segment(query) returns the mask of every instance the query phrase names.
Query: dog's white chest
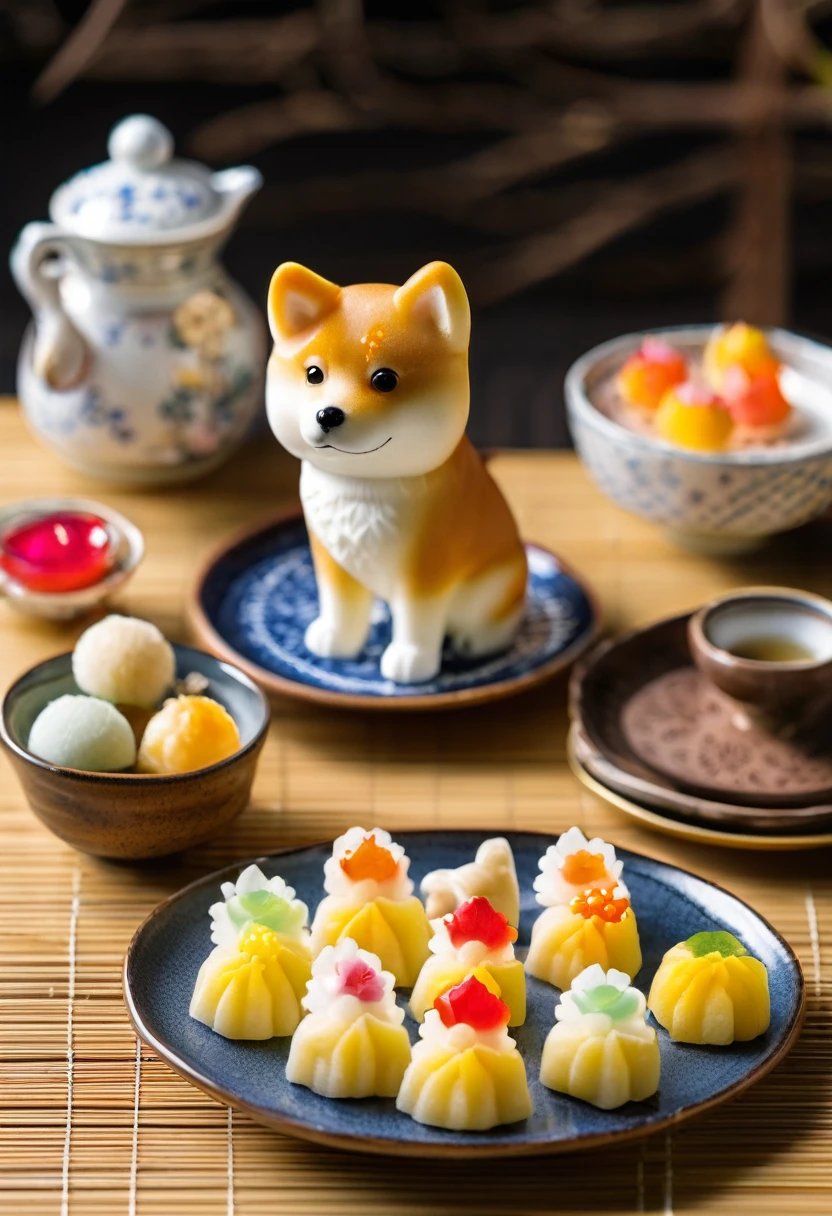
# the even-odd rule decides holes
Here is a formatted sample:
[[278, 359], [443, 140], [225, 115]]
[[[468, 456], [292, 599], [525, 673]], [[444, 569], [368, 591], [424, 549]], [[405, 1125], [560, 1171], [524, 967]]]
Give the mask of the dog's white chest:
[[400, 482], [384, 480], [358, 480], [327, 473], [303, 461], [300, 484], [300, 493], [307, 524], [335, 560], [356, 579], [383, 599], [389, 598], [401, 560], [403, 532], [407, 532], [412, 510], [410, 496], [403, 492]]

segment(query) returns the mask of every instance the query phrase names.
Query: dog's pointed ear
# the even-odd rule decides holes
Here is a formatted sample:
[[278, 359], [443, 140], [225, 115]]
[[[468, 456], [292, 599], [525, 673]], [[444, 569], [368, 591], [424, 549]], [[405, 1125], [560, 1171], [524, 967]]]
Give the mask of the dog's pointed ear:
[[463, 353], [467, 350], [470, 336], [470, 308], [466, 292], [459, 274], [448, 263], [436, 261], [424, 266], [407, 280], [394, 294], [394, 303], [398, 311], [410, 316], [416, 323], [433, 327], [455, 352]]
[[271, 332], [275, 342], [291, 341], [307, 330], [315, 328], [338, 304], [341, 296], [341, 288], [298, 263], [285, 262], [276, 269], [271, 280], [268, 296], [268, 316]]

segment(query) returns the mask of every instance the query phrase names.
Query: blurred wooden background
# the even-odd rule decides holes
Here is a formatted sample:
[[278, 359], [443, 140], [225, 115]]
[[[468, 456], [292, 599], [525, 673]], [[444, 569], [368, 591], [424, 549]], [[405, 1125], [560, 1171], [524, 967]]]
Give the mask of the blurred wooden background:
[[[50, 191], [76, 169], [104, 158], [108, 128], [134, 109], [154, 113], [173, 128], [179, 152], [219, 165], [252, 160], [267, 180], [229, 246], [228, 264], [259, 300], [276, 263], [292, 257], [339, 281], [399, 281], [433, 256], [454, 261], [466, 279], [475, 309], [472, 433], [484, 445], [564, 445], [561, 385], [567, 364], [588, 346], [629, 328], [725, 316], [792, 326], [822, 336], [832, 333], [825, 288], [832, 257], [827, 211], [832, 188], [832, 56], [832, 4], [807, 0], [463, 0], [315, 0], [304, 3], [233, 0], [0, 0], [0, 96], [6, 189], [0, 193], [0, 237], [7, 248], [24, 221], [44, 217]], [[0, 283], [0, 390], [13, 388], [14, 359], [27, 312], [5, 272]]]

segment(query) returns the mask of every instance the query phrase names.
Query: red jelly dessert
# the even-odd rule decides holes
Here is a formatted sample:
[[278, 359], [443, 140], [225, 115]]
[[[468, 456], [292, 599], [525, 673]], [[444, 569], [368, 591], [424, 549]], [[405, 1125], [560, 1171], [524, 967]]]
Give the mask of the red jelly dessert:
[[570, 903], [570, 910], [574, 913], [579, 914], [588, 919], [596, 916], [607, 923], [619, 923], [628, 914], [630, 907], [629, 899], [622, 897], [615, 898], [612, 892], [604, 888], [592, 888], [573, 898]]
[[17, 582], [31, 591], [54, 593], [75, 591], [97, 584], [112, 570], [114, 563], [110, 534], [105, 520], [88, 513], [66, 511], [47, 515], [27, 522], [5, 533], [0, 540], [0, 567]]
[[398, 863], [389, 850], [377, 844], [373, 835], [366, 835], [357, 850], [340, 859], [340, 866], [350, 879], [357, 882], [367, 879], [383, 882], [395, 876], [398, 868]]
[[723, 377], [723, 396], [735, 424], [748, 427], [778, 427], [785, 421], [791, 412], [791, 406], [781, 392], [775, 363], [772, 368], [752, 375], [736, 364], [725, 370]]
[[685, 358], [667, 342], [655, 337], [645, 337], [639, 350], [627, 359], [618, 375], [618, 388], [627, 404], [651, 410], [657, 409], [667, 391], [685, 381], [688, 374]]
[[336, 966], [336, 973], [339, 983], [339, 993], [355, 996], [363, 1002], [372, 1003], [380, 1001], [384, 994], [384, 986], [380, 975], [371, 967], [359, 958], [339, 962]]
[[471, 941], [479, 941], [492, 950], [500, 949], [517, 940], [517, 930], [510, 926], [505, 915], [496, 911], [486, 897], [473, 897], [460, 905], [453, 914], [446, 917], [444, 921], [451, 942], [456, 949]]
[[434, 1005], [444, 1025], [449, 1028], [461, 1023], [467, 1024], [476, 1030], [486, 1031], [507, 1025], [510, 1017], [510, 1007], [492, 992], [475, 976], [471, 975], [461, 983], [435, 999]]

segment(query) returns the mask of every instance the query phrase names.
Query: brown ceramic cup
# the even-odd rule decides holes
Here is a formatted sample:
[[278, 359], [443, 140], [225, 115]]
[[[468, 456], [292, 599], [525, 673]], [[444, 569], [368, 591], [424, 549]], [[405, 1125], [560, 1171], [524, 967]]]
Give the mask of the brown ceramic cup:
[[737, 703], [739, 713], [756, 726], [788, 738], [814, 727], [821, 715], [832, 708], [832, 602], [806, 592], [786, 588], [754, 587], [727, 594], [705, 605], [689, 619], [688, 632], [690, 651], [696, 666], [709, 681]]
[[239, 815], [247, 805], [258, 758], [265, 740], [270, 717], [269, 703], [255, 683], [235, 667], [193, 648], [174, 644], [178, 679], [196, 671], [207, 679], [206, 694], [221, 702], [236, 720], [242, 747], [229, 758], [203, 769], [177, 774], [95, 773], [52, 765], [29, 752], [26, 745], [33, 720], [45, 705], [62, 694], [79, 692], [72, 678], [71, 654], [59, 655], [30, 669], [11, 686], [0, 709], [0, 736], [33, 812], [53, 833], [83, 852], [111, 859], [144, 859], [177, 853], [212, 836]]

